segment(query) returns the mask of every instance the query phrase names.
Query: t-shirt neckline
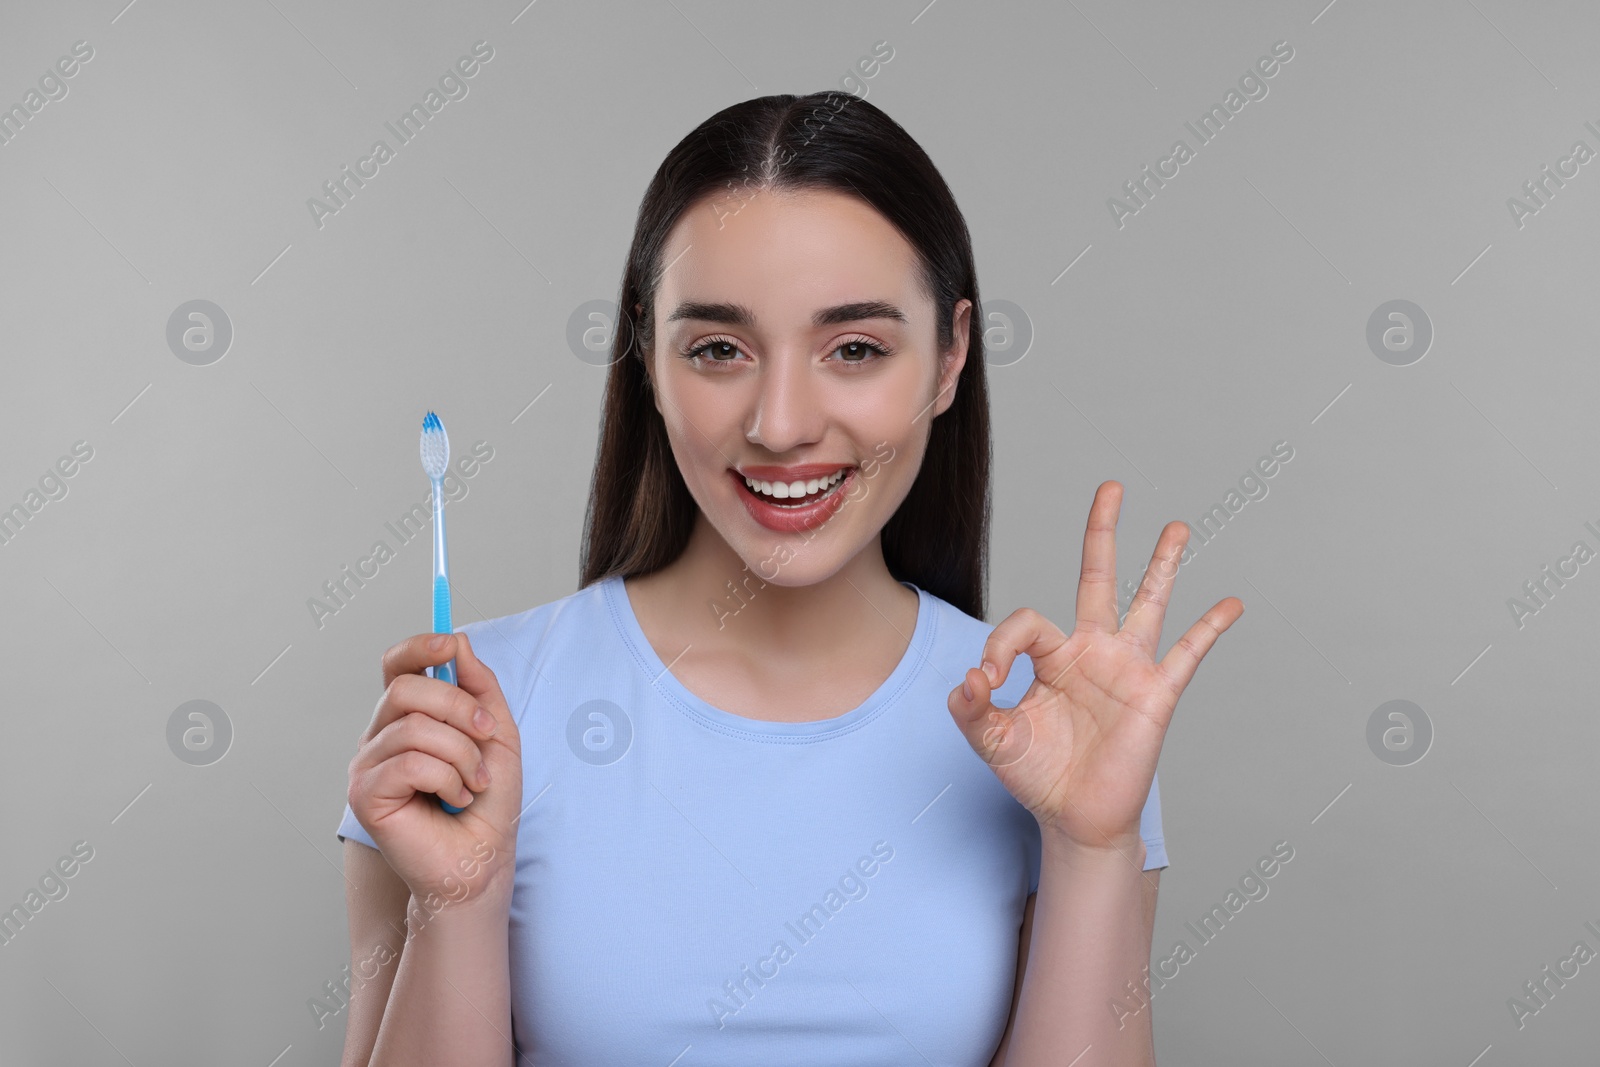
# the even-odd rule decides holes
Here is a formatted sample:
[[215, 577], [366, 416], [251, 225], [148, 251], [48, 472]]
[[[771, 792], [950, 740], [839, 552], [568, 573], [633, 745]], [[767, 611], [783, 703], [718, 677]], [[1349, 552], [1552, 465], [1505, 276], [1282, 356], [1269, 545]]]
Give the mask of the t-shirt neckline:
[[917, 621], [905, 652], [886, 680], [856, 708], [835, 717], [805, 722], [787, 722], [753, 719], [715, 707], [688, 690], [667, 668], [645, 635], [629, 600], [622, 575], [612, 574], [600, 582], [606, 606], [637, 666], [649, 677], [656, 692], [692, 720], [719, 733], [774, 743], [807, 743], [844, 735], [866, 724], [895, 702], [919, 672], [933, 638], [937, 618], [932, 595], [907, 580], [899, 582], [918, 593]]

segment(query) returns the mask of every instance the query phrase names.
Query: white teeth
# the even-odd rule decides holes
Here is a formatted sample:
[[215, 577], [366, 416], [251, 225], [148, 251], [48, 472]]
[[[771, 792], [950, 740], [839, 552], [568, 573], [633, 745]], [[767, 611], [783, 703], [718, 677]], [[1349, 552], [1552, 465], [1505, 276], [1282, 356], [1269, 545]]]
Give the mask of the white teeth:
[[842, 468], [831, 475], [806, 481], [795, 481], [790, 483], [758, 481], [745, 476], [745, 484], [759, 494], [777, 499], [782, 499], [803, 497], [834, 485], [846, 475], [850, 468]]

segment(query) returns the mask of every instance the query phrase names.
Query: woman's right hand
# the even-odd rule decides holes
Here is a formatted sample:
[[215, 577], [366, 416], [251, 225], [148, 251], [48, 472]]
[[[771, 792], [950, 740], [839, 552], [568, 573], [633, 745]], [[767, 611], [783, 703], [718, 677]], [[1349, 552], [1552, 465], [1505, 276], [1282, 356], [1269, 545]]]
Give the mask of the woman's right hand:
[[[385, 689], [349, 769], [348, 801], [359, 822], [366, 828], [390, 866], [420, 901], [431, 893], [454, 902], [497, 895], [508, 901], [513, 877], [516, 830], [522, 795], [520, 735], [495, 674], [473, 652], [466, 634], [417, 634], [387, 649], [382, 660]], [[455, 657], [458, 685], [425, 676], [424, 669]], [[441, 809], [440, 797], [465, 810], [452, 814]], [[489, 723], [474, 719], [479, 708], [488, 714]]]

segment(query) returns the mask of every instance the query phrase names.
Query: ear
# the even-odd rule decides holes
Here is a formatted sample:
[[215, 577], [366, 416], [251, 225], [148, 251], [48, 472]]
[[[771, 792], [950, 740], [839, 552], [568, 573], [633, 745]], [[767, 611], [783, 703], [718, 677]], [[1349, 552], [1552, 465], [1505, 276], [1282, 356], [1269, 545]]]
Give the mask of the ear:
[[964, 298], [955, 305], [952, 312], [952, 345], [941, 355], [938, 385], [939, 392], [934, 413], [935, 417], [947, 410], [953, 404], [957, 382], [967, 358], [972, 301]]

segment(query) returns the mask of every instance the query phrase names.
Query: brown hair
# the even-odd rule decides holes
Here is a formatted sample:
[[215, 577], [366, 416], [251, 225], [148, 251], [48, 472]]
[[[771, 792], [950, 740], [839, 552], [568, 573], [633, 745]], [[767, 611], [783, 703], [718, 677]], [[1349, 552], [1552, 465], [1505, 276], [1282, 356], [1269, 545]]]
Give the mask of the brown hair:
[[616, 573], [628, 577], [650, 573], [673, 562], [686, 548], [698, 509], [674, 461], [664, 422], [653, 401], [646, 367], [654, 341], [653, 313], [666, 238], [682, 213], [709, 196], [712, 210], [736, 210], [738, 199], [762, 190], [828, 189], [852, 195], [871, 205], [899, 230], [916, 252], [923, 291], [934, 300], [941, 353], [953, 342], [952, 312], [959, 299], [971, 299], [967, 354], [951, 406], [933, 421], [925, 456], [909, 493], [881, 532], [883, 556], [892, 577], [912, 583], [977, 618], [985, 617], [991, 451], [981, 309], [969, 232], [954, 197], [927, 155], [903, 128], [875, 105], [850, 94], [831, 90], [802, 96], [786, 94], [749, 99], [714, 114], [681, 140], [662, 161], [642, 199], [622, 281], [582, 548], [580, 588]]

